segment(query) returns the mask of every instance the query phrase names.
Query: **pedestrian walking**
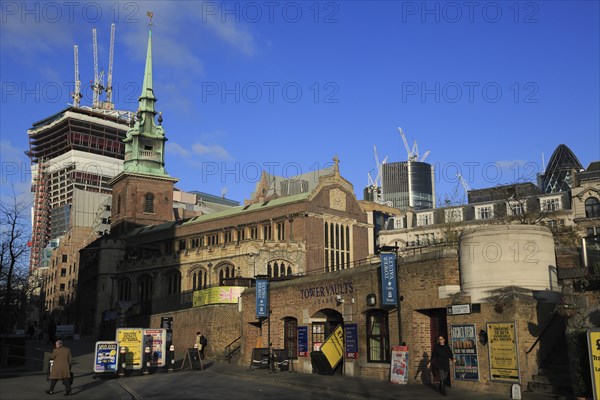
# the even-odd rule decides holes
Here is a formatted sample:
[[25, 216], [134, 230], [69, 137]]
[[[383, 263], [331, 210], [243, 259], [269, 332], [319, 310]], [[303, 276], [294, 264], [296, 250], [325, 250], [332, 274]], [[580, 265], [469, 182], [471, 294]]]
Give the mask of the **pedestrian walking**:
[[207, 345], [207, 341], [206, 337], [202, 335], [202, 334], [199, 330], [196, 335], [196, 343], [198, 346], [198, 351], [199, 349], [201, 359], [205, 359], [205, 349]]
[[446, 343], [444, 336], [439, 336], [438, 341], [434, 346], [432, 353], [431, 360], [428, 364], [428, 369], [431, 365], [431, 369], [438, 371], [439, 381], [439, 390], [442, 395], [446, 395], [445, 384], [446, 378], [448, 377], [450, 361], [454, 362], [455, 360], [451, 349]]
[[62, 340], [57, 340], [55, 343], [55, 349], [51, 352], [50, 358], [53, 362], [52, 369], [50, 373], [50, 388], [45, 392], [49, 394], [54, 394], [54, 389], [58, 380], [61, 379], [66, 391], [65, 395], [71, 395], [71, 372], [72, 356], [71, 351], [68, 347], [64, 346]]

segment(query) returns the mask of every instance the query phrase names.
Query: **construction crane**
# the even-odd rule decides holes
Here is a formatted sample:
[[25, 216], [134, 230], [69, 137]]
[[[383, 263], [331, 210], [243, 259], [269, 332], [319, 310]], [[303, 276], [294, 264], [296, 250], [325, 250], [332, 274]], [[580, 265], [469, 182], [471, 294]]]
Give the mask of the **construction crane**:
[[398, 128], [398, 129], [404, 144], [405, 148], [407, 152], [408, 161], [418, 161], [422, 162], [426, 159], [430, 152], [428, 149], [425, 153], [419, 160], [419, 152], [417, 142], [418, 141], [414, 141], [412, 148], [409, 147], [406, 137], [401, 127]]
[[382, 185], [381, 181], [382, 175], [382, 170], [383, 164], [387, 163], [388, 156], [386, 156], [380, 164], [377, 150], [374, 144], [374, 154], [376, 165], [377, 174], [374, 180], [369, 171], [368, 176], [368, 180], [369, 188], [373, 193], [373, 197], [375, 203], [384, 204], [383, 200], [382, 191]]
[[81, 89], [81, 85], [79, 72], [78, 51], [78, 46], [74, 44], [74, 75], [75, 81], [74, 79], [75, 87], [73, 95], [72, 93], [73, 103], [73, 107], [79, 107], [82, 96], [80, 89]]
[[467, 183], [464, 179], [460, 173], [456, 173], [458, 174], [456, 175], [459, 181], [462, 185], [465, 192], [465, 195], [468, 195], [468, 192], [471, 190]]
[[93, 49], [94, 71], [94, 80], [92, 88], [93, 90], [93, 99], [92, 108], [99, 108], [100, 104], [99, 98], [104, 88], [102, 84], [103, 77], [103, 73], [99, 75], [98, 70], [98, 56], [97, 39], [97, 35], [96, 28], [92, 28], [93, 44]]
[[113, 62], [114, 56], [115, 34], [115, 25], [113, 22], [111, 25], [110, 43], [109, 52], [109, 58], [108, 71], [106, 91], [106, 103], [112, 103], [112, 78]]

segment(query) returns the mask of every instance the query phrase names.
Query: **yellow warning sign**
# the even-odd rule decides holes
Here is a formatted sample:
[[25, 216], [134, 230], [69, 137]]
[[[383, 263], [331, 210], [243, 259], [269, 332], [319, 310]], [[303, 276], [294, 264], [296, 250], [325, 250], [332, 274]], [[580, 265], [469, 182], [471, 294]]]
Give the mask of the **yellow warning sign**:
[[329, 337], [325, 341], [322, 345], [320, 350], [326, 357], [328, 361], [332, 368], [335, 368], [342, 359], [343, 355], [344, 347], [344, 335], [342, 325], [338, 325]]
[[590, 362], [590, 366], [592, 378], [592, 382], [594, 397], [592, 398], [596, 399], [600, 398], [600, 329], [588, 329], [587, 333]]

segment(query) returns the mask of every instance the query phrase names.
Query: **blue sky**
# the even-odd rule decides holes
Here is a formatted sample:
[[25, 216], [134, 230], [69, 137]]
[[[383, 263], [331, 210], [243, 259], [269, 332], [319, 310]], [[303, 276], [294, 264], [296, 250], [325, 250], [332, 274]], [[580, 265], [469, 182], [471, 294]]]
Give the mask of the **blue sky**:
[[22, 152], [28, 148], [26, 131], [31, 124], [67, 107], [73, 87], [73, 45], [78, 44], [81, 81], [84, 86], [83, 104], [91, 104], [89, 84], [93, 74], [91, 29], [98, 28], [100, 68], [107, 69], [110, 23], [116, 23], [114, 78], [116, 108], [135, 110], [141, 86], [147, 37], [147, 10], [153, 10], [154, 88], [167, 137], [167, 170], [184, 190], [200, 190], [241, 201], [251, 196], [261, 168], [277, 175], [294, 175], [329, 166], [334, 155], [339, 155], [341, 174], [352, 183], [360, 200], [369, 172], [374, 173], [373, 145], [377, 146], [380, 159], [406, 161], [407, 154], [396, 127], [402, 127], [411, 146], [416, 139], [421, 155], [430, 150], [427, 160], [435, 166], [437, 198], [452, 197], [459, 188], [455, 174], [460, 171], [472, 189], [533, 180], [558, 144], [566, 143], [585, 166], [600, 158], [599, 96], [600, 13], [598, 1], [448, 2], [395, 1], [201, 2], [184, 1], [162, 2], [39, 2], [3, 1], [0, 31], [1, 73], [0, 125], [3, 193], [12, 182], [19, 193], [29, 190], [28, 161]]

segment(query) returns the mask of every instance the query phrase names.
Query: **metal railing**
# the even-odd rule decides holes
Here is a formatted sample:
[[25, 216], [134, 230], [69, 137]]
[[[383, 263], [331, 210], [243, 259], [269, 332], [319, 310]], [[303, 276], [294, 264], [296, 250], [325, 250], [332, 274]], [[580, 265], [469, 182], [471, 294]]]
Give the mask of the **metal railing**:
[[224, 357], [230, 364], [232, 358], [241, 351], [241, 336], [240, 336], [232, 342], [227, 345], [224, 350]]

